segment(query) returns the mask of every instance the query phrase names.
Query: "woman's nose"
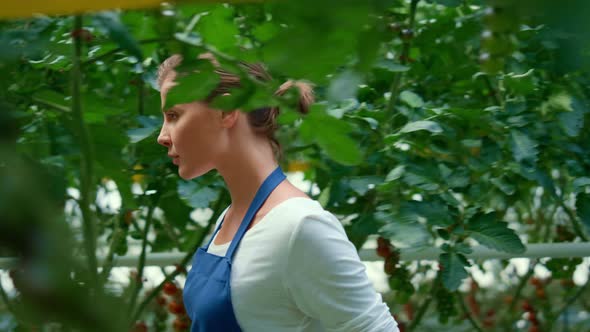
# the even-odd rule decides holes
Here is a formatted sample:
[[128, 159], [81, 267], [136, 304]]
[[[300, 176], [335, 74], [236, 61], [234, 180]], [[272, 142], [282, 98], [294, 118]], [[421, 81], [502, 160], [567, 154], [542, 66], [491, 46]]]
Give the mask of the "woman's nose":
[[170, 137], [163, 127], [161, 130], [157, 139], [157, 142], [162, 145], [166, 147], [170, 147], [171, 145]]

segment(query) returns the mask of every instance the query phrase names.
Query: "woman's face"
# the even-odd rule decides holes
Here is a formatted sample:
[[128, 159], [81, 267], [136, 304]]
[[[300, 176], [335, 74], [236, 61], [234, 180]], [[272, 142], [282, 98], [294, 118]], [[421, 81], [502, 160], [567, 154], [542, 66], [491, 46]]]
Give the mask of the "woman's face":
[[214, 161], [216, 157], [222, 132], [220, 111], [213, 110], [204, 103], [196, 102], [175, 105], [168, 109], [163, 109], [168, 91], [175, 85], [170, 79], [162, 83], [161, 92], [161, 97], [164, 120], [157, 142], [168, 148], [168, 154], [173, 160], [174, 164], [178, 165], [180, 178], [191, 179], [202, 175], [214, 168]]

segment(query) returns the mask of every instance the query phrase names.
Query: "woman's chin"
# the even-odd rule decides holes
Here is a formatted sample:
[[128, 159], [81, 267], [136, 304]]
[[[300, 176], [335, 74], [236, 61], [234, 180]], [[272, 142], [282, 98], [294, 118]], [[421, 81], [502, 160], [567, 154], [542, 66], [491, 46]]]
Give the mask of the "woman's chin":
[[179, 176], [183, 179], [186, 180], [190, 180], [194, 178], [196, 177], [191, 175], [193, 174], [188, 173], [185, 171], [180, 167], [179, 166], [178, 172]]
[[209, 171], [204, 172], [200, 170], [190, 169], [188, 169], [179, 165], [178, 169], [178, 173], [181, 178], [185, 180], [190, 180], [198, 177], [208, 172]]

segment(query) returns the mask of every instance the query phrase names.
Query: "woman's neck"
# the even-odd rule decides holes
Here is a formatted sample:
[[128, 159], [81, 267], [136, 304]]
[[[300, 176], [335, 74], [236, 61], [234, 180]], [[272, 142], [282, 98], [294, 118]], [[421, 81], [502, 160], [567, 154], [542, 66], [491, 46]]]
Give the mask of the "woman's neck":
[[264, 181], [278, 166], [273, 154], [272, 148], [269, 142], [265, 140], [261, 143], [255, 144], [251, 142], [248, 144], [232, 144], [232, 151], [228, 151], [226, 159], [219, 162], [216, 168], [223, 178], [230, 193], [232, 215], [243, 216], [246, 212], [254, 198], [257, 191]]

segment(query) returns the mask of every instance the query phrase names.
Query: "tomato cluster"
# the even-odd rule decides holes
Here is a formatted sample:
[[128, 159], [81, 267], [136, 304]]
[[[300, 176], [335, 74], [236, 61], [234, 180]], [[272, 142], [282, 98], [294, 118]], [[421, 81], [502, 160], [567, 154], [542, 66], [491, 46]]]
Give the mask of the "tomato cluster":
[[543, 281], [535, 277], [534, 277], [530, 279], [530, 283], [535, 287], [535, 293], [537, 298], [541, 300], [545, 300], [546, 298], [544, 283]]
[[[175, 316], [172, 326], [173, 330], [179, 332], [186, 331], [190, 328], [191, 322], [186, 312], [182, 296], [182, 289], [173, 281], [168, 281], [163, 284], [161, 292], [155, 297], [153, 301], [155, 317], [155, 330], [158, 331], [170, 330], [166, 325], [166, 323], [170, 314]], [[145, 325], [145, 322], [138, 321], [131, 331], [136, 332], [147, 331], [147, 326], [143, 329]]]
[[523, 303], [522, 307], [525, 312], [527, 315], [527, 319], [530, 323], [530, 325], [529, 332], [536, 332], [540, 331], [539, 328], [539, 322], [536, 316], [536, 314], [535, 310], [531, 304], [526, 299]]
[[[168, 302], [166, 307], [170, 313], [175, 315], [176, 317], [173, 323], [173, 327], [175, 331], [186, 331], [190, 326], [191, 322], [186, 312], [183, 301], [181, 289], [173, 282], [168, 281], [163, 286], [163, 293], [170, 297], [170, 301]], [[161, 304], [165, 305], [166, 301]]]
[[388, 281], [390, 288], [395, 291], [395, 298], [397, 303], [407, 303], [415, 290], [410, 280], [411, 275], [406, 266], [400, 262], [400, 254], [388, 240], [380, 236], [377, 241], [378, 245], [376, 250], [378, 255], [384, 259], [384, 271], [389, 276]]

